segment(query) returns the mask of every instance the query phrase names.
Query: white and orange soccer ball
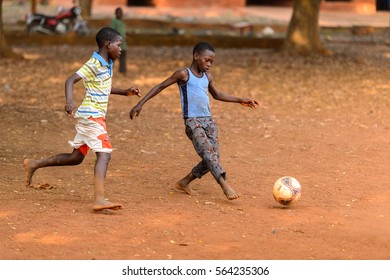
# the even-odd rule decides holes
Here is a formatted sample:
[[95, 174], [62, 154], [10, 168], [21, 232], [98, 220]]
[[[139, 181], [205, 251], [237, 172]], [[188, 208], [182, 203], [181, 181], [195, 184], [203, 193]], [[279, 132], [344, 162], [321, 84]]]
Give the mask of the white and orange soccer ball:
[[300, 198], [302, 189], [300, 184], [297, 179], [294, 178], [289, 176], [286, 176], [279, 178], [275, 183], [273, 187], [273, 195], [276, 201], [280, 204], [284, 206], [289, 206], [295, 204]]

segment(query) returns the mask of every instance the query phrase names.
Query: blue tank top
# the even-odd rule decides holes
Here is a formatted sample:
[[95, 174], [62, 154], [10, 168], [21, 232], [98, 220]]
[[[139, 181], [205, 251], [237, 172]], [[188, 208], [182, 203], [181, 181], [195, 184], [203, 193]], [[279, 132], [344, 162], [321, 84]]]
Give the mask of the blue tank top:
[[183, 117], [184, 119], [192, 117], [210, 117], [211, 115], [210, 111], [208, 89], [209, 81], [207, 75], [203, 72], [201, 78], [197, 77], [193, 74], [189, 68], [187, 68], [189, 78], [188, 79], [187, 83], [180, 85], [179, 86], [181, 101]]

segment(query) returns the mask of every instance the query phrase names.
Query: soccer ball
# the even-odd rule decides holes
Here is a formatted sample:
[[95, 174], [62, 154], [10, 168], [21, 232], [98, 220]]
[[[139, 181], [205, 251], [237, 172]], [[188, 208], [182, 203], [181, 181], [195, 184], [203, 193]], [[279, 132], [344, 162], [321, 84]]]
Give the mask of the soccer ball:
[[301, 195], [301, 186], [297, 179], [294, 178], [289, 176], [285, 176], [280, 178], [275, 182], [273, 189], [273, 195], [276, 201], [280, 204], [285, 206], [289, 206], [294, 204], [300, 199]]

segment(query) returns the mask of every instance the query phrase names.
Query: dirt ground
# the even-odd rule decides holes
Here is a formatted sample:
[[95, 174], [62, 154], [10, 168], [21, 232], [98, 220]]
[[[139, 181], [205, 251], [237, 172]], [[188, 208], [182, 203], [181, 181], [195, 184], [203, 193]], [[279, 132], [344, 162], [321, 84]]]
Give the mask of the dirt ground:
[[[75, 121], [64, 112], [64, 81], [88, 59], [95, 46], [20, 46], [16, 49], [27, 57], [24, 61], [1, 60], [0, 129], [2, 133], [0, 144], [1, 175], [0, 188], [0, 259], [25, 260], [69, 259], [134, 260], [144, 259], [173, 260], [204, 259], [335, 260], [390, 259], [390, 196], [389, 179], [390, 127], [389, 123], [390, 87], [390, 47], [385, 45], [351, 43], [326, 44], [333, 53], [332, 57], [294, 58], [263, 49], [217, 49], [216, 60], [211, 70], [218, 89], [234, 95], [252, 97], [262, 102], [262, 107], [254, 110], [235, 104], [211, 101], [213, 115], [219, 129], [222, 163], [228, 174], [228, 181], [242, 197], [233, 201], [227, 200], [210, 174], [192, 184], [198, 196], [189, 196], [175, 189], [174, 183], [189, 172], [199, 159], [185, 135], [177, 86], [172, 86], [146, 104], [139, 118], [131, 122], [127, 113], [138, 102], [138, 97], [111, 96], [107, 120], [108, 128], [114, 147], [106, 182], [106, 195], [111, 201], [122, 203], [125, 209], [108, 215], [93, 213], [93, 168], [95, 156], [89, 153], [82, 165], [71, 167], [54, 167], [38, 170], [33, 180], [35, 187], [25, 188], [24, 183], [25, 172], [22, 163], [25, 158], [41, 158], [71, 150], [67, 143], [75, 134]], [[145, 95], [149, 89], [180, 67], [188, 66], [191, 61], [191, 47], [133, 47], [128, 50], [128, 74], [124, 76], [115, 71], [114, 86], [122, 88], [137, 84]], [[285, 174], [299, 179], [303, 189], [302, 197], [295, 206], [287, 208], [278, 205], [271, 194], [274, 181]], [[78, 105], [83, 97], [83, 88], [80, 82], [76, 86], [75, 101]]]

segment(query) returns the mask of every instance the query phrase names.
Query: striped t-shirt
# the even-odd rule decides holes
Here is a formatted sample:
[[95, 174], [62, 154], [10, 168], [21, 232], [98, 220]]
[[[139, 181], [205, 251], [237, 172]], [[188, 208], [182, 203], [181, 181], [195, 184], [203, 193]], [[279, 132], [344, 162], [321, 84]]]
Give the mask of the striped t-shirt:
[[86, 91], [85, 97], [81, 104], [78, 108], [75, 117], [82, 118], [88, 118], [90, 117], [97, 118], [106, 116], [109, 96], [111, 91], [112, 83], [112, 71], [113, 61], [110, 59], [108, 63], [96, 52], [94, 52], [91, 58], [76, 72], [83, 80]]

